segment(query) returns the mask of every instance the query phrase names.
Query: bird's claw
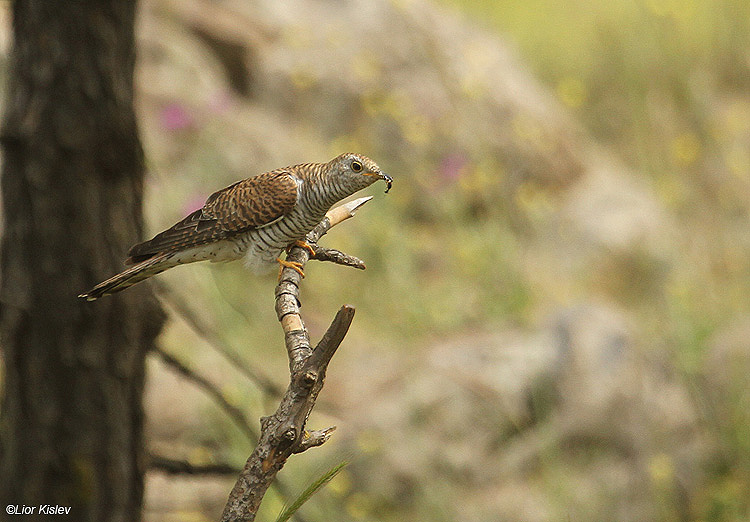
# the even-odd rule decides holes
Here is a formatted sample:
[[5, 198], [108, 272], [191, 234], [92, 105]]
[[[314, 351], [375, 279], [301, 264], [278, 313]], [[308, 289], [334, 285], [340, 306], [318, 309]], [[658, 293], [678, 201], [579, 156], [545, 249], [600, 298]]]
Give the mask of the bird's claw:
[[276, 260], [279, 264], [279, 281], [281, 278], [283, 268], [290, 268], [294, 270], [299, 273], [303, 279], [305, 275], [302, 269], [302, 264], [298, 262], [283, 260], [280, 258], [276, 258]]
[[317, 254], [315, 249], [311, 244], [304, 240], [297, 240], [291, 244], [289, 248], [290, 249], [294, 246], [300, 247], [309, 252], [311, 257], [313, 257]]

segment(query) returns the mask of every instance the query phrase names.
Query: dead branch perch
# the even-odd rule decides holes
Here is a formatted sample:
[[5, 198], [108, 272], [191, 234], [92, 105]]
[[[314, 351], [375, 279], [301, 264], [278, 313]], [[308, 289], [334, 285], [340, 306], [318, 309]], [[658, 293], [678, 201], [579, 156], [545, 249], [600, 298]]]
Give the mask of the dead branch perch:
[[[275, 291], [277, 316], [284, 332], [290, 368], [290, 382], [278, 408], [273, 415], [261, 418], [261, 434], [255, 449], [247, 461], [229, 497], [222, 516], [221, 522], [253, 521], [264, 494], [289, 456], [322, 444], [329, 438], [335, 427], [317, 431], [306, 431], [305, 424], [323, 385], [328, 364], [346, 334], [354, 316], [354, 307], [342, 306], [325, 334], [315, 348], [311, 348], [308, 332], [299, 313], [299, 284], [302, 276], [294, 270], [285, 268]], [[371, 197], [356, 199], [333, 209], [318, 226], [306, 236], [307, 242], [313, 245], [333, 226], [353, 216]], [[364, 263], [357, 259], [337, 251], [316, 247], [314, 259], [321, 252], [327, 252], [321, 258], [342, 264], [364, 268]], [[289, 252], [288, 259], [304, 266], [310, 258], [310, 252], [304, 248], [294, 247]]]

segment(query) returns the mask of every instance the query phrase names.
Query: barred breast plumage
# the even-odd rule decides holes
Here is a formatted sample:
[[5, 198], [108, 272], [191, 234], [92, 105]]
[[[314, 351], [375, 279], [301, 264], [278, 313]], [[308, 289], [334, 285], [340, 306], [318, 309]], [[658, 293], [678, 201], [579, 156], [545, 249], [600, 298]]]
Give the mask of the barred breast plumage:
[[307, 163], [279, 169], [237, 182], [209, 196], [204, 206], [150, 240], [133, 246], [126, 261], [131, 267], [97, 285], [78, 297], [94, 300], [104, 295], [115, 293], [177, 265], [199, 261], [229, 261], [244, 258], [248, 266], [259, 273], [273, 266], [282, 251], [290, 244], [301, 239], [321, 221], [329, 209], [337, 202], [381, 179], [390, 187], [391, 180], [372, 160], [359, 154], [345, 153], [327, 163]]

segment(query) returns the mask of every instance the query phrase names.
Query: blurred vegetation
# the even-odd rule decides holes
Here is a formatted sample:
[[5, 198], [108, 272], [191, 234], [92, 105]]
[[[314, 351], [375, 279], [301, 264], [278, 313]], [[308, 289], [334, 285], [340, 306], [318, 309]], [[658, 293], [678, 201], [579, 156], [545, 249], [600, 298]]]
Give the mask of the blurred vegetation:
[[[578, 2], [562, 4], [542, 1], [520, 6], [511, 3], [491, 2], [466, 3], [467, 10], [476, 11], [517, 42], [525, 59], [535, 68], [537, 75], [555, 89], [561, 101], [577, 113], [595, 138], [610, 144], [637, 172], [647, 177], [662, 201], [693, 233], [686, 235], [679, 245], [682, 268], [668, 284], [669, 307], [676, 315], [689, 314], [671, 324], [694, 325], [702, 331], [747, 308], [748, 258], [748, 235], [743, 229], [748, 216], [750, 161], [747, 138], [750, 127], [750, 60], [750, 4], [741, 1], [679, 2], [656, 0], [652, 1]], [[689, 337], [704, 337], [706, 332], [695, 331]]]
[[739, 0], [692, 1], [652, 0], [620, 0], [604, 3], [586, 1], [560, 2], [537, 0], [521, 4], [510, 2], [443, 0], [458, 7], [515, 42], [524, 59], [536, 73], [581, 120], [594, 137], [609, 145], [655, 188], [663, 204], [692, 232], [679, 239], [680, 269], [673, 273], [663, 293], [651, 288], [650, 295], [668, 298], [661, 310], [673, 319], [669, 324], [696, 327], [693, 332], [675, 332], [681, 345], [696, 346], [720, 322], [747, 310], [748, 270], [749, 266], [747, 222], [750, 198], [750, 150], [747, 142], [750, 125], [750, 4]]
[[[641, 270], [623, 273], [624, 281], [590, 281], [635, 311], [657, 348], [666, 349], [691, 383], [703, 372], [702, 362], [711, 335], [750, 312], [750, 46], [750, 3], [740, 0], [616, 0], [609, 2], [536, 0], [517, 2], [442, 0], [512, 40], [536, 74], [580, 120], [597, 140], [606, 143], [654, 188], [663, 205], [679, 220], [679, 232], [669, 256], [674, 264], [665, 278], [653, 273], [653, 268], [640, 263]], [[713, 412], [705, 412], [708, 427], [724, 444], [707, 490], [690, 507], [696, 520], [744, 520], [748, 513], [750, 486], [750, 434], [747, 429], [747, 415], [738, 411], [748, 408], [748, 377], [743, 377], [727, 418], [718, 423]], [[669, 509], [665, 507], [664, 520], [672, 520]]]
[[[523, 60], [594, 139], [621, 158], [653, 193], [674, 224], [656, 253], [635, 249], [594, 253], [570, 281], [538, 274], [533, 241], [554, 226], [557, 187], [515, 180], [512, 165], [481, 151], [447, 153], [441, 141], [447, 130], [424, 116], [406, 94], [374, 89], [361, 93], [358, 106], [349, 108], [370, 125], [325, 128], [331, 136], [327, 157], [349, 149], [371, 154], [396, 180], [388, 197], [374, 190], [375, 200], [361, 210], [361, 216], [333, 230], [322, 242], [363, 258], [369, 266], [364, 274], [313, 262], [302, 290], [303, 312], [314, 339], [321, 334], [340, 303], [354, 303], [359, 312], [347, 341], [398, 354], [427, 347], [446, 336], [510, 325], [525, 327], [536, 324], [553, 306], [571, 304], [583, 296], [603, 296], [634, 314], [648, 350], [660, 355], [694, 394], [707, 432], [720, 446], [704, 489], [684, 506], [671, 485], [675, 474], [669, 457], [656, 455], [648, 464], [652, 491], [663, 511], [660, 520], [675, 520], [687, 512], [691, 520], [740, 521], [750, 510], [750, 434], [748, 430], [748, 390], [741, 385], [725, 410], [718, 411], [701, 396], [706, 352], [716, 333], [750, 312], [750, 7], [746, 0], [614, 0], [609, 2], [537, 0], [514, 2], [441, 0], [473, 23], [512, 41]], [[270, 302], [272, 280], [249, 277], [241, 265], [184, 268], [162, 276], [208, 314], [216, 330], [250, 361], [261, 359], [279, 382], [285, 382], [285, 359]], [[155, 231], [176, 220], [210, 192], [238, 177], [220, 119], [192, 117], [178, 105], [169, 105], [152, 125], [175, 135], [185, 146], [154, 160], [151, 193], [160, 199], [149, 217]], [[405, 487], [415, 496], [401, 506], [366, 490], [353, 471], [345, 470], [331, 482], [331, 492], [303, 509], [307, 519], [366, 520], [445, 520], [441, 485]], [[242, 435], [208, 406], [209, 423], [225, 425], [199, 442], [240, 465], [248, 453]], [[283, 475], [301, 487], [311, 475], [309, 462], [322, 468], [340, 458], [329, 445], [290, 462]], [[549, 466], [536, 479], [559, 498], [561, 517], [572, 514], [563, 507], [569, 497], [562, 467]], [[293, 110], [306, 112], [304, 93], [318, 89], [312, 72], [301, 70], [292, 80], [300, 98], [289, 102]], [[244, 405], [263, 407], [264, 402], [251, 387], [228, 382], [225, 392]], [[164, 335], [164, 342], [199, 360], [201, 351], [184, 349], [189, 333], [176, 322]], [[378, 61], [365, 55], [353, 60], [351, 72], [365, 82], [378, 75]], [[367, 460], [383, 440], [361, 433], [360, 459]], [[284, 501], [271, 492], [260, 519], [269, 519]], [[289, 48], [304, 47], [304, 37], [289, 30]], [[417, 162], [408, 156], [418, 146], [432, 155]], [[534, 134], [534, 127], [515, 122], [518, 135]], [[179, 172], [180, 185], [163, 175]], [[385, 138], [399, 135], [404, 147]]]
[[[482, 491], [484, 474], [442, 455], [423, 473], [435, 479], [429, 484], [404, 470], [420, 459], [398, 461], [385, 486], [365, 472], [386, 465], [381, 453], [395, 435], [342, 422], [329, 402], [346, 403], [347, 397], [333, 397], [356, 368], [393, 357], [403, 369], [445, 339], [514, 328], [533, 330], [552, 312], [592, 297], [615, 303], [635, 318], [641, 348], [690, 391], [711, 451], [698, 493], [684, 493], [685, 478], [668, 452], [644, 456], [646, 476], [640, 478], [660, 510], [656, 520], [737, 521], [750, 517], [750, 392], [747, 318], [750, 308], [750, 3], [744, 0], [481, 1], [439, 0], [453, 14], [512, 43], [522, 61], [598, 144], [628, 165], [634, 177], [654, 194], [666, 217], [663, 243], [620, 249], [586, 244], [559, 220], [559, 206], [576, 173], [518, 173], [513, 158], [501, 157], [486, 135], [495, 123], [475, 126], [487, 89], [470, 72], [453, 86], [464, 97], [453, 118], [434, 118], [415, 93], [380, 84], [385, 66], [374, 53], [353, 54], [341, 80], [362, 86], [352, 98], [346, 89], [321, 85], [313, 64], [303, 62], [290, 79], [292, 94], [279, 90], [278, 98], [252, 100], [269, 112], [249, 112], [222, 88], [220, 70], [204, 72], [191, 61], [209, 54], [181, 33], [180, 20], [165, 17], [178, 51], [146, 57], [169, 71], [184, 69], [194, 74], [188, 80], [173, 71], [158, 79], [169, 86], [169, 99], [160, 98], [142, 110], [143, 134], [151, 172], [146, 209], [150, 232], [158, 232], [201, 204], [207, 194], [237, 179], [282, 165], [279, 161], [324, 161], [348, 149], [370, 155], [396, 180], [387, 197], [380, 183], [367, 192], [375, 197], [355, 218], [335, 228], [320, 242], [364, 259], [369, 268], [364, 272], [311, 262], [301, 292], [304, 318], [315, 341], [343, 302], [358, 308], [353, 327], [332, 365], [319, 409], [310, 421], [317, 427], [340, 424], [331, 443], [289, 461], [281, 475], [295, 493], [343, 458], [352, 462], [300, 511], [307, 520], [451, 520], [458, 485], [466, 484], [478, 494], [466, 500], [466, 510], [479, 512], [476, 503], [495, 503], [493, 488]], [[161, 275], [250, 364], [261, 367], [279, 383], [287, 381], [286, 358], [271, 301], [275, 277], [254, 277], [239, 264], [182, 267]], [[180, 427], [152, 426], [151, 447], [172, 455], [177, 447], [196, 463], [222, 459], [241, 466], [250, 451], [246, 437], [215, 406], [186, 387], [179, 399], [199, 408], [199, 420], [187, 414], [154, 383], [166, 371], [152, 361], [152, 398], [162, 416], [149, 422]], [[596, 464], [607, 461], [611, 448], [594, 444], [570, 462], [555, 444], [545, 449], [539, 473], [523, 476], [524, 485], [547, 492], [549, 519], [594, 520], [616, 502], [618, 490]], [[176, 317], [161, 337], [165, 347], [220, 383], [227, 399], [258, 417], [276, 406], [224, 364]], [[418, 433], [425, 452], [438, 451], [443, 418], [434, 412], [466, 414], [470, 426], [496, 430], [491, 446], [498, 452], [524, 421], [493, 416], [493, 404], [474, 409], [457, 399], [437, 406], [423, 398], [422, 408], [408, 412], [409, 420], [428, 434]], [[528, 156], [556, 146], [533, 119], [511, 113], [514, 137], [534, 143]], [[296, 123], [277, 141], [294, 142], [296, 158], [278, 142], [269, 146], [284, 151], [275, 156], [253, 142], [279, 131], [270, 115], [275, 108]], [[318, 118], [317, 96], [328, 87], [346, 118]], [[303, 55], [310, 38], [292, 26], [280, 36], [291, 55]], [[569, 475], [601, 471], [601, 491], [581, 491]], [[270, 491], [258, 519], [271, 521], [288, 500]], [[481, 68], [486, 57], [455, 42], [457, 57]], [[229, 116], [267, 126], [261, 136], [235, 124]], [[158, 520], [207, 520], [199, 513], [179, 512]], [[733, 345], [744, 363], [714, 348]], [[143, 2], [161, 9], [177, 7], [180, 2]], [[457, 440], [466, 433], [451, 433], [447, 422], [442, 436]], [[715, 398], [708, 392], [718, 383], [726, 393]], [[332, 49], [344, 38], [331, 31]], [[539, 404], [540, 417], [553, 406]], [[481, 404], [487, 390], [474, 391]], [[411, 2], [393, 0], [399, 10]]]

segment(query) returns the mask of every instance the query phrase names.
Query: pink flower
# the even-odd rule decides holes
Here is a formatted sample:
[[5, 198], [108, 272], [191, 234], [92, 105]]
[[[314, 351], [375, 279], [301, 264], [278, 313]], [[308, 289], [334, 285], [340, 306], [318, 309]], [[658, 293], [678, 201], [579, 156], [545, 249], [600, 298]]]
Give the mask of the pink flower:
[[466, 156], [460, 153], [452, 153], [443, 157], [439, 168], [439, 172], [446, 181], [455, 181], [463, 175], [468, 162]]
[[192, 126], [194, 122], [193, 116], [179, 103], [172, 103], [162, 108], [160, 115], [160, 122], [163, 128], [170, 131], [182, 130]]

